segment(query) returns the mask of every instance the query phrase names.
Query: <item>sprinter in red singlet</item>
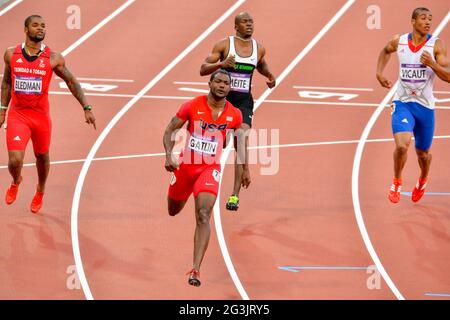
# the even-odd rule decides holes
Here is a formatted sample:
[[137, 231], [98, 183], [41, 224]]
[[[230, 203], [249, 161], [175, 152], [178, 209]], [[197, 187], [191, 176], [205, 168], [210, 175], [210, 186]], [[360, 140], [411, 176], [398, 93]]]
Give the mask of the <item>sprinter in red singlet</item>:
[[49, 153], [52, 125], [49, 108], [48, 91], [53, 72], [64, 80], [73, 95], [79, 102], [83, 108], [86, 122], [95, 126], [95, 118], [91, 110], [93, 108], [88, 104], [78, 81], [67, 68], [63, 56], [59, 53], [53, 52], [49, 47], [42, 43], [46, 33], [46, 27], [44, 19], [38, 15], [31, 15], [25, 21], [25, 29], [26, 39], [24, 43], [7, 49], [4, 55], [5, 68], [1, 88], [0, 128], [5, 121], [6, 113], [8, 112], [6, 131], [6, 139], [9, 159], [8, 168], [13, 180], [7, 191], [5, 200], [8, 205], [12, 204], [16, 199], [22, 178], [21, 171], [26, 147], [30, 139], [32, 140], [38, 176], [38, 183], [35, 195], [31, 203], [30, 208], [33, 213], [37, 213], [42, 207], [46, 181], [48, 176], [50, 165]]
[[[220, 162], [221, 153], [228, 134], [234, 129], [237, 136], [238, 156], [238, 162], [242, 167], [243, 173], [241, 183], [246, 189], [250, 183], [250, 177], [247, 160], [245, 156], [245, 143], [244, 132], [241, 126], [243, 121], [241, 112], [225, 99], [230, 89], [231, 76], [226, 70], [218, 70], [211, 75], [209, 83], [210, 91], [208, 95], [195, 98], [183, 104], [166, 128], [163, 141], [166, 153], [166, 161], [165, 166], [166, 170], [173, 173], [168, 192], [168, 211], [171, 216], [175, 216], [181, 211], [191, 194], [194, 193], [196, 225], [194, 241], [194, 253], [192, 269], [188, 272], [189, 276], [188, 283], [194, 286], [200, 286], [199, 274], [200, 266], [208, 245], [210, 234], [210, 217], [218, 193], [221, 167]], [[175, 142], [174, 135], [177, 129], [181, 129], [186, 122], [189, 135], [184, 150], [180, 156], [179, 161], [173, 157], [173, 150]]]

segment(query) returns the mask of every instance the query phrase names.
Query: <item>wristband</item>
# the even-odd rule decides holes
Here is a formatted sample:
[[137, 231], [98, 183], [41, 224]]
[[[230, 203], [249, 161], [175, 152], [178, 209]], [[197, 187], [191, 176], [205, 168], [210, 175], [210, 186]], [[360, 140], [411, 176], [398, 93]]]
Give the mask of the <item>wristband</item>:
[[87, 105], [82, 108], [86, 111], [87, 110], [90, 110], [88, 111], [92, 110], [92, 106], [91, 105]]
[[0, 111], [4, 111], [3, 110], [5, 111], [9, 108], [5, 106], [0, 106]]

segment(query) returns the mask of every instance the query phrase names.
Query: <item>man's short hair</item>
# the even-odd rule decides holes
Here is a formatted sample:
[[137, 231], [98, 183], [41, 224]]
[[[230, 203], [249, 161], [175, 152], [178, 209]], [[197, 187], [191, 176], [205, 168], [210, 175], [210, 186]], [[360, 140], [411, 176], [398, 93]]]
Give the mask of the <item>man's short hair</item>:
[[27, 27], [28, 27], [32, 20], [32, 19], [37, 18], [41, 18], [42, 20], [42, 16], [35, 14], [33, 15], [31, 15], [26, 18], [24, 22], [24, 26]]
[[210, 78], [210, 82], [214, 80], [215, 77], [219, 74], [224, 74], [228, 76], [231, 81], [231, 76], [229, 72], [223, 69], [219, 69], [217, 70], [211, 74]]
[[424, 11], [431, 12], [428, 8], [423, 7], [419, 7], [415, 9], [414, 10], [412, 13], [412, 19], [416, 19], [419, 14]]

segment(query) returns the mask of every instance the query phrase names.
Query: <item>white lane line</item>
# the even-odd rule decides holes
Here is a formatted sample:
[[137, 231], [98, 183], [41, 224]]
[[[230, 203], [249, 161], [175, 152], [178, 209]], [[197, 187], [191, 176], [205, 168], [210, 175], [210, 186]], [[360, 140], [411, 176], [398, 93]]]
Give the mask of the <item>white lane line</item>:
[[101, 145], [108, 135], [111, 130], [133, 105], [149, 90], [153, 87], [168, 73], [212, 32], [240, 6], [246, 1], [244, 0], [238, 0], [235, 4], [228, 9], [225, 13], [210, 26], [172, 61], [153, 79], [118, 112], [101, 133], [92, 147], [84, 163], [79, 176], [77, 182], [73, 198], [71, 216], [74, 254], [76, 255], [76, 265], [80, 282], [82, 285], [83, 291], [87, 299], [92, 300], [94, 299], [91, 292], [85, 275], [79, 247], [78, 232], [78, 216], [81, 194], [87, 174], [94, 157]]
[[[292, 100], [274, 100], [268, 99], [262, 102], [265, 103], [288, 104], [322, 105], [350, 106], [373, 107], [377, 107], [380, 105], [376, 103], [358, 103], [334, 102], [314, 101]], [[85, 96], [109, 97], [114, 98], [133, 98], [137, 95], [129, 94], [124, 94], [102, 93], [93, 93], [85, 92]], [[156, 99], [179, 100], [187, 100], [192, 99], [195, 97], [172, 96], [146, 95], [145, 95], [140, 99]], [[70, 91], [49, 91], [49, 94], [58, 95], [71, 95]], [[446, 110], [450, 109], [450, 106], [435, 106], [435, 109], [441, 109]], [[389, 103], [386, 107], [390, 107]]]
[[300, 86], [294, 85], [293, 88], [298, 89], [310, 89], [329, 90], [348, 91], [374, 91], [374, 89], [370, 88], [357, 88], [339, 87], [328, 87], [304, 86]]
[[202, 93], [204, 94], [209, 92], [209, 90], [205, 89], [190, 88], [184, 87], [178, 88], [179, 91], [192, 92], [198, 93]]
[[7, 12], [22, 2], [24, 1], [22, 0], [17, 0], [15, 1], [6, 7], [2, 10], [0, 12], [0, 17], [4, 15]]
[[[75, 42], [61, 53], [63, 56], [67, 56], [69, 54], [90, 37], [104, 26], [110, 21], [124, 10], [136, 0], [129, 0], [117, 9], [110, 15], [104, 19]], [[83, 269], [78, 269], [78, 263], [81, 259], [79, 248], [73, 245], [75, 240], [78, 245], [78, 232], [73, 232], [75, 227], [75, 231], [77, 231], [78, 226], [76, 225], [74, 226], [72, 221], [71, 228], [72, 245], [74, 256], [75, 263], [77, 268], [77, 273], [78, 277], [85, 277]]]
[[[295, 100], [267, 100], [264, 102], [269, 103], [291, 104], [296, 104], [317, 105], [325, 105], [346, 106], [351, 106], [372, 107], [376, 107], [380, 104], [372, 103], [349, 102], [336, 102], [328, 101], [330, 102], [324, 101], [315, 101]], [[386, 105], [387, 108], [391, 105]]]
[[187, 82], [179, 81], [175, 81], [172, 83], [179, 85], [197, 85], [208, 86], [208, 82]]
[[[378, 270], [397, 299], [401, 300], [405, 299], [396, 286], [386, 271], [374, 248], [365, 225], [360, 205], [359, 194], [359, 174], [361, 161], [364, 148], [366, 142], [372, 128], [383, 110], [384, 110], [385, 106], [393, 96], [398, 86], [398, 80], [382, 101], [372, 115], [364, 129], [358, 144], [354, 159], [352, 175], [352, 196], [354, 209], [357, 222], [359, 229], [367, 249]], [[448, 22], [450, 18], [450, 10], [444, 19], [437, 28], [433, 34], [437, 36]]]
[[[293, 100], [269, 100], [269, 99], [264, 101], [264, 103], [269, 103], [290, 104], [294, 104], [317, 105], [323, 105], [346, 106], [377, 107], [381, 104], [377, 103], [367, 103], [353, 102], [355, 103], [347, 102], [334, 102], [328, 101], [330, 102], [322, 101], [315, 101]], [[434, 109], [439, 109], [446, 110], [450, 109], [450, 106], [440, 106], [436, 105]], [[390, 107], [390, 103], [384, 106], [386, 107]], [[438, 102], [437, 99], [436, 102]]]
[[[101, 78], [97, 78], [81, 77], [77, 77], [78, 80], [87, 81], [91, 81], [108, 82], [127, 83], [133, 83], [134, 81], [135, 80], [123, 79], [119, 79]], [[62, 80], [61, 78], [57, 77], [55, 78], [58, 80]]]
[[[334, 141], [312, 142], [272, 145], [250, 146], [248, 150], [273, 149], [291, 148], [302, 147], [308, 147], [321, 146], [336, 145], [355, 144], [359, 143], [359, 140], [341, 140], [339, 141]], [[166, 155], [163, 151], [159, 153], [152, 153], [140, 154], [117, 156], [103, 157], [93, 158], [92, 161], [103, 161], [131, 159], [154, 157], [162, 157]], [[86, 159], [74, 159], [72, 160], [68, 160], [54, 161], [50, 165], [71, 164], [82, 163], [86, 161]], [[380, 138], [378, 139], [369, 139], [365, 142], [370, 143], [391, 142], [395, 140], [392, 138]], [[434, 136], [432, 140], [446, 139], [450, 139], [450, 135], [443, 136]], [[22, 166], [27, 167], [34, 167], [36, 163], [27, 163]], [[0, 169], [6, 169], [9, 167], [6, 165], [1, 165]], [[178, 155], [180, 153], [175, 151], [174, 154]]]
[[128, 0], [111, 14], [90, 30], [85, 34], [69, 47], [61, 53], [64, 57], [65, 56], [74, 50], [81, 44], [89, 38], [115, 17], [118, 15], [128, 7], [136, 1], [134, 0]]
[[[231, 276], [243, 299], [248, 300], [250, 299], [247, 294], [236, 272], [227, 248], [221, 223], [220, 204], [220, 191], [222, 178], [226, 163], [231, 151], [232, 141], [231, 141], [224, 150], [221, 159], [221, 170], [218, 194], [214, 208], [214, 217], [218, 240], [226, 265]], [[308, 44], [287, 67], [283, 71], [277, 79], [277, 84], [275, 88], [271, 89], [267, 89], [259, 98], [255, 103], [254, 107], [254, 111], [256, 111], [264, 101], [271, 93], [274, 89], [279, 86], [286, 77], [327, 32], [350, 7], [356, 0], [349, 0]]]
[[[194, 97], [172, 96], [165, 96], [149, 95], [145, 95], [140, 98], [143, 99], [151, 99], [172, 100], [189, 100], [194, 98]], [[116, 94], [94, 93], [85, 93], [86, 96], [100, 97], [104, 97], [125, 98], [134, 98], [137, 96], [134, 94]], [[59, 95], [73, 95], [69, 92], [64, 91], [49, 91], [50, 94]]]

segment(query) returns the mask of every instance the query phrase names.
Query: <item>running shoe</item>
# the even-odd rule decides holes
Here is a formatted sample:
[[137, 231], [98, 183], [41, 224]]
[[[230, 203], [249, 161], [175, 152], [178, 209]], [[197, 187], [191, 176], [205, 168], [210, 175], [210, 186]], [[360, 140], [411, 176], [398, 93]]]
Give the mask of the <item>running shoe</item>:
[[39, 212], [39, 211], [42, 207], [43, 203], [43, 198], [44, 194], [43, 192], [39, 192], [37, 191], [32, 201], [30, 206], [31, 212], [35, 214]]
[[[17, 197], [18, 192], [19, 188], [20, 182], [16, 186], [13, 182], [7, 190], [5, 198], [5, 201], [7, 205], [10, 205], [14, 203]], [[20, 181], [22, 181], [22, 178], [20, 178]]]
[[239, 199], [237, 195], [231, 195], [229, 198], [227, 203], [226, 204], [226, 209], [232, 211], [237, 211], [239, 207]]
[[402, 187], [402, 180], [400, 179], [395, 179], [394, 177], [393, 183], [391, 186], [388, 196], [389, 200], [393, 203], [398, 203], [400, 200], [400, 194]]
[[421, 199], [425, 192], [425, 189], [427, 185], [427, 178], [423, 179], [423, 180], [419, 178], [417, 183], [412, 192], [412, 200], [413, 202], [417, 202]]
[[193, 268], [193, 269], [186, 273], [188, 274], [185, 275], [189, 275], [188, 282], [190, 285], [198, 287], [202, 284], [201, 283], [199, 278], [200, 276], [200, 272], [197, 270]]

